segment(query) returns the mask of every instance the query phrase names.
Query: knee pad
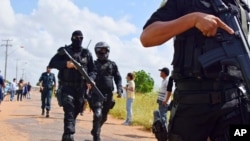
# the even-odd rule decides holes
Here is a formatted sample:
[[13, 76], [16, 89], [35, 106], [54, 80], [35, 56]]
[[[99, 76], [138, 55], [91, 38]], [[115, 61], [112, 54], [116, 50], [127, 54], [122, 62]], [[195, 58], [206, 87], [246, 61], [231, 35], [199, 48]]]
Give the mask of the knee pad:
[[103, 118], [102, 117], [102, 112], [101, 108], [98, 108], [94, 110], [94, 118], [99, 119]]
[[67, 94], [63, 94], [63, 96], [62, 100], [63, 104], [72, 103], [74, 102], [74, 99], [71, 95]]

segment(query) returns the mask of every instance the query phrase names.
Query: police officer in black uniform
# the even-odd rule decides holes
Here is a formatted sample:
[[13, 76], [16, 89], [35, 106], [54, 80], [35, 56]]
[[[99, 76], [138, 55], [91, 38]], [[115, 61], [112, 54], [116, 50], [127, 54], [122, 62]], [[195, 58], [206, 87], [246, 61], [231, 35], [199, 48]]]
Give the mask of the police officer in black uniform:
[[[171, 111], [171, 117], [169, 127], [169, 141], [206, 141], [208, 137], [213, 141], [229, 141], [229, 129], [231, 124], [249, 124], [249, 119], [247, 122], [247, 104], [244, 102], [246, 95], [240, 79], [227, 73], [227, 66], [223, 66], [220, 61], [214, 63], [207, 67], [203, 67], [198, 58], [211, 49], [221, 48], [221, 45], [216, 35], [217, 31], [223, 32], [230, 36], [234, 36], [234, 31], [220, 19], [216, 9], [222, 7], [215, 6], [215, 2], [204, 0], [163, 0], [165, 1], [159, 9], [153, 13], [144, 26], [140, 39], [144, 47], [150, 47], [160, 45], [174, 37], [174, 58], [172, 63], [173, 67], [173, 78], [176, 84], [176, 88], [174, 94], [174, 105]], [[235, 10], [237, 18], [246, 20], [238, 20], [244, 22], [242, 25], [247, 25], [248, 18], [246, 13], [250, 11], [244, 0], [223, 0], [225, 4]]]
[[104, 95], [107, 99], [103, 102], [98, 95], [94, 93], [91, 94], [91, 98], [89, 99], [89, 103], [92, 110], [94, 114], [93, 117], [93, 128], [91, 132], [94, 141], [100, 141], [100, 136], [101, 128], [104, 123], [107, 119], [108, 114], [110, 109], [112, 109], [115, 103], [113, 99], [113, 92], [114, 88], [113, 81], [115, 82], [117, 91], [118, 97], [121, 97], [122, 91], [122, 79], [119, 72], [118, 67], [115, 62], [108, 59], [110, 51], [110, 49], [109, 45], [105, 42], [98, 42], [95, 46], [95, 52], [98, 59], [94, 61], [97, 70], [97, 74], [95, 82], [96, 85]]
[[90, 77], [94, 81], [96, 75], [96, 71], [93, 60], [91, 52], [87, 49], [82, 47], [83, 33], [79, 30], [77, 30], [72, 33], [71, 39], [72, 43], [71, 45], [59, 48], [57, 53], [53, 57], [49, 63], [49, 67], [58, 69], [59, 71], [58, 76], [60, 89], [62, 100], [62, 104], [64, 112], [64, 132], [62, 137], [62, 141], [74, 141], [73, 135], [75, 132], [75, 127], [77, 115], [80, 113], [84, 103], [84, 95], [86, 91], [91, 85], [87, 83], [85, 79], [83, 78], [78, 70], [76, 70], [74, 65], [67, 56], [62, 50], [66, 49], [71, 56], [82, 65], [82, 66], [86, 71]]

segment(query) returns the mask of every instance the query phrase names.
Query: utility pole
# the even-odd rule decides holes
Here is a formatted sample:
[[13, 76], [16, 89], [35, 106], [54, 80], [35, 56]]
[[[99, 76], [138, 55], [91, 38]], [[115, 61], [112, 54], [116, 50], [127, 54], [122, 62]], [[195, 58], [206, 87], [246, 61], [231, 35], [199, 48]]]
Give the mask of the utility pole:
[[18, 59], [16, 59], [16, 80], [18, 80], [17, 75], [18, 77]]
[[22, 75], [21, 79], [24, 79], [24, 70], [26, 69], [22, 68]]
[[6, 44], [2, 44], [1, 46], [5, 46], [6, 47], [5, 56], [5, 66], [4, 79], [8, 80], [7, 79], [7, 66], [8, 52], [8, 47], [11, 47], [12, 45], [8, 43], [11, 41], [13, 41], [8, 39], [6, 40], [1, 40], [6, 42]]

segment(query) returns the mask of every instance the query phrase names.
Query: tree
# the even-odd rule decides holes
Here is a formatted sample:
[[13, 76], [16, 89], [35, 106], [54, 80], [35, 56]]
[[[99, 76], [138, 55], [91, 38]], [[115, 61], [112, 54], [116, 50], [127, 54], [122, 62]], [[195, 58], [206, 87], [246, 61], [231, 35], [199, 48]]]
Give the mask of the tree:
[[152, 77], [151, 77], [149, 73], [147, 73], [143, 70], [142, 70], [135, 72], [135, 86], [136, 92], [145, 93], [151, 92], [153, 89], [154, 85], [154, 81]]

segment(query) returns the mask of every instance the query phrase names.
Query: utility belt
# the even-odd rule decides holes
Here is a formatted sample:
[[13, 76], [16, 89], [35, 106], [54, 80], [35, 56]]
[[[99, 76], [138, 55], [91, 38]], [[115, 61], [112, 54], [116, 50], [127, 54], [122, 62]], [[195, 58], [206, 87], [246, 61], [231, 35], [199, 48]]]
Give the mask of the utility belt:
[[184, 80], [179, 82], [179, 80], [176, 85], [178, 89], [179, 90], [183, 91], [184, 89], [184, 91], [189, 90], [187, 91], [195, 90], [199, 90], [218, 91], [232, 88], [236, 86], [236, 84], [234, 82], [230, 81], [222, 81], [210, 80], [206, 80], [191, 79], [191, 80], [184, 81], [186, 80]]
[[198, 83], [196, 82], [192, 82], [186, 83], [188, 82], [182, 82], [177, 84], [177, 88], [174, 95], [174, 100], [179, 103], [184, 104], [215, 104], [224, 103], [231, 100], [241, 97], [241, 93], [238, 92], [238, 88], [231, 82], [218, 83], [218, 82], [209, 83], [208, 81]]
[[76, 87], [82, 87], [85, 83], [83, 81], [77, 82], [65, 81], [61, 81], [60, 80], [59, 85], [65, 86]]

